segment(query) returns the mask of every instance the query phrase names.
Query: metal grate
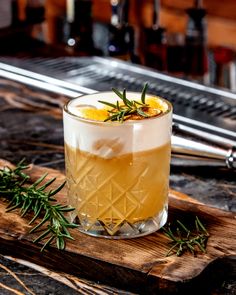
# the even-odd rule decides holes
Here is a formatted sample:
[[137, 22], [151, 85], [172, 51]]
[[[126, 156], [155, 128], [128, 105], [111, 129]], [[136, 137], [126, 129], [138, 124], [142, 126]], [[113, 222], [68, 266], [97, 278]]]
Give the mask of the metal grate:
[[149, 83], [149, 93], [165, 97], [173, 103], [174, 109], [174, 120], [182, 122], [188, 125], [212, 132], [216, 134], [219, 134], [236, 141], [236, 94], [225, 90], [208, 87], [198, 84], [158, 73], [147, 68], [130, 64], [112, 59], [94, 57], [90, 58], [84, 57], [85, 58], [62, 57], [54, 59], [48, 58], [7, 58], [1, 57], [0, 61], [9, 64], [55, 78], [70, 82], [99, 91], [108, 90], [112, 87], [126, 88], [130, 91], [141, 91], [145, 81]]

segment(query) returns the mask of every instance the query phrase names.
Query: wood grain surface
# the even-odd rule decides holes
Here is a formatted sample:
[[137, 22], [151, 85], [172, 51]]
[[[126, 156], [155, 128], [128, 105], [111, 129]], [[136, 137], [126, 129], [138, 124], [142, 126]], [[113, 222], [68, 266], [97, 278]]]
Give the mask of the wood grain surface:
[[[0, 252], [5, 255], [12, 255], [51, 269], [73, 275], [83, 277], [90, 280], [94, 280], [130, 291], [150, 294], [159, 291], [164, 293], [171, 290], [186, 292], [194, 286], [199, 290], [204, 281], [204, 290], [207, 291], [207, 286], [211, 281], [232, 270], [232, 264], [228, 261], [236, 255], [236, 221], [234, 213], [209, 207], [181, 193], [170, 191], [169, 200], [169, 221], [180, 219], [186, 224], [191, 224], [197, 215], [209, 231], [210, 237], [208, 241], [206, 254], [199, 254], [195, 257], [187, 253], [180, 257], [173, 256], [165, 257], [169, 247], [168, 240], [161, 231], [155, 233], [145, 237], [127, 240], [109, 240], [91, 237], [81, 233], [77, 229], [70, 231], [76, 240], [67, 243], [66, 250], [60, 251], [53, 247], [49, 248], [43, 253], [39, 252], [40, 246], [32, 243], [34, 236], [27, 234], [30, 228], [28, 224], [30, 216], [23, 219], [15, 212], [5, 214], [6, 204], [1, 201], [0, 206]], [[57, 177], [56, 186], [64, 181], [64, 176], [60, 171], [31, 165], [28, 172], [33, 180], [37, 179], [43, 173], [48, 172], [48, 178]], [[60, 202], [66, 202], [66, 194], [65, 189], [56, 196]], [[11, 165], [8, 161], [0, 160], [0, 167]]]

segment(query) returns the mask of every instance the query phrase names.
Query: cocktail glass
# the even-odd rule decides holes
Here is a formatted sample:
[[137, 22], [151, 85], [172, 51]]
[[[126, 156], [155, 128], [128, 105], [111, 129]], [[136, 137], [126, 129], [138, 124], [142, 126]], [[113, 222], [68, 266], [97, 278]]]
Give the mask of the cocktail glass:
[[[75, 208], [71, 217], [74, 222], [78, 223], [80, 231], [94, 236], [117, 239], [143, 236], [156, 231], [166, 223], [167, 218], [170, 157], [171, 146], [172, 106], [167, 100], [160, 100], [167, 108], [166, 112], [156, 117], [139, 120], [130, 120], [122, 122], [100, 121], [82, 118], [78, 115], [77, 110], [84, 107], [101, 108], [100, 100], [111, 102], [117, 101], [117, 96], [112, 92], [101, 92], [96, 94], [82, 96], [70, 101], [65, 105], [63, 114], [64, 120], [65, 157], [69, 204]], [[127, 93], [127, 97], [134, 100], [140, 99], [141, 93]]]

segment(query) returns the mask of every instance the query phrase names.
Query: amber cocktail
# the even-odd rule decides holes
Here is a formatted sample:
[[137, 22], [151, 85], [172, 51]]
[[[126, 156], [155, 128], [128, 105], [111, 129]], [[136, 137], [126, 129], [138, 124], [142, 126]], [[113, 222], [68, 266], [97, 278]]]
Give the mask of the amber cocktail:
[[[128, 238], [142, 236], [154, 232], [164, 225], [167, 219], [169, 172], [170, 163], [172, 108], [169, 102], [158, 97], [146, 95], [146, 107], [143, 111], [151, 110], [151, 116], [137, 116], [133, 115], [125, 117], [120, 121], [106, 120], [108, 114], [114, 114], [114, 110], [100, 101], [115, 104], [120, 100], [114, 92], [104, 92], [80, 97], [69, 102], [64, 109], [64, 130], [66, 170], [69, 203], [76, 209], [71, 218], [78, 224], [80, 230], [91, 235], [112, 238]], [[129, 100], [140, 101], [140, 93], [127, 93]], [[153, 110], [158, 110], [154, 116]]]

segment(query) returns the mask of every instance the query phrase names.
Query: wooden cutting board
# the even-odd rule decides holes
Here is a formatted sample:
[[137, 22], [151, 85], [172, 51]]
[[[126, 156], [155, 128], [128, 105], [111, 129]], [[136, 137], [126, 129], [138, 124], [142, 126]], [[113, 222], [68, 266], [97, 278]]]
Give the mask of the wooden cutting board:
[[[204, 290], [220, 277], [232, 271], [231, 258], [236, 256], [236, 221], [235, 214], [209, 207], [181, 193], [174, 191], [170, 191], [169, 200], [169, 220], [180, 220], [187, 224], [192, 223], [197, 215], [206, 227], [210, 235], [207, 246], [207, 253], [195, 256], [186, 253], [180, 257], [173, 256], [165, 257], [170, 246], [169, 241], [161, 231], [155, 233], [145, 237], [127, 240], [110, 240], [91, 237], [81, 233], [75, 229], [71, 232], [76, 241], [69, 241], [64, 252], [52, 247], [40, 254], [40, 245], [36, 245], [31, 242], [35, 236], [27, 234], [30, 228], [28, 222], [30, 217], [21, 218], [17, 212], [5, 213], [6, 203], [0, 200], [0, 250], [2, 254], [9, 255], [28, 260], [35, 263], [56, 271], [68, 273], [130, 291], [147, 294], [152, 294], [158, 291], [164, 294], [168, 292], [188, 292], [189, 288], [199, 289], [204, 284]], [[45, 172], [49, 173], [47, 178], [57, 177], [55, 187], [63, 182], [65, 177], [60, 171], [30, 165], [28, 172], [34, 181]], [[66, 193], [64, 188], [57, 196], [60, 202], [66, 202]], [[0, 159], [0, 167], [12, 164]]]

